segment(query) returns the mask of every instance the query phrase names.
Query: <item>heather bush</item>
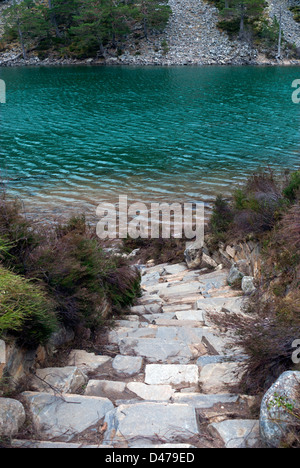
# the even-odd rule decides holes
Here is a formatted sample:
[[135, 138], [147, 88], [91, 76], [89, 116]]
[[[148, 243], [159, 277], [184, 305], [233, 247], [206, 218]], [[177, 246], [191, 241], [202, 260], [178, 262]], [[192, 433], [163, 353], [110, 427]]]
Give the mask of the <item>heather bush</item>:
[[244, 366], [245, 371], [242, 381], [242, 391], [257, 394], [264, 391], [273, 384], [282, 372], [293, 369], [292, 354], [294, 350], [291, 346], [295, 339], [299, 339], [300, 320], [300, 205], [299, 199], [295, 204], [290, 206], [271, 230], [265, 233], [261, 239], [263, 267], [258, 290], [249, 298], [243, 314], [213, 314], [212, 317], [216, 323], [233, 331], [236, 345], [240, 346], [248, 357]]
[[54, 311], [53, 303], [49, 299], [41, 286], [34, 284], [30, 281], [17, 275], [0, 266], [0, 336], [9, 334], [17, 337], [20, 345], [33, 348], [46, 341], [57, 327], [57, 320]]
[[297, 197], [300, 193], [300, 170], [293, 173], [292, 174], [290, 180], [288, 184], [285, 188], [283, 192], [285, 197], [289, 199], [291, 202], [295, 201]]
[[136, 270], [126, 264], [125, 260], [117, 257], [109, 257], [103, 249], [100, 241], [96, 235], [95, 230], [88, 226], [84, 217], [71, 218], [68, 222], [50, 227], [37, 227], [27, 220], [20, 213], [20, 206], [3, 199], [0, 208], [0, 238], [3, 244], [3, 250], [0, 243], [0, 260], [5, 268], [25, 277], [35, 283], [42, 286], [48, 299], [52, 302], [58, 320], [65, 325], [76, 330], [80, 326], [84, 326], [94, 332], [114, 313], [124, 313], [128, 307], [132, 304], [140, 289], [140, 279]]
[[235, 240], [251, 234], [259, 238], [267, 232], [271, 231], [282, 217], [284, 213], [296, 199], [299, 191], [300, 183], [299, 171], [293, 173], [289, 176], [276, 177], [271, 170], [267, 169], [250, 176], [246, 182], [234, 191], [231, 200], [225, 201], [222, 197], [218, 196], [215, 201], [212, 214], [209, 225], [209, 232], [212, 237], [212, 244], [222, 241], [223, 242]]

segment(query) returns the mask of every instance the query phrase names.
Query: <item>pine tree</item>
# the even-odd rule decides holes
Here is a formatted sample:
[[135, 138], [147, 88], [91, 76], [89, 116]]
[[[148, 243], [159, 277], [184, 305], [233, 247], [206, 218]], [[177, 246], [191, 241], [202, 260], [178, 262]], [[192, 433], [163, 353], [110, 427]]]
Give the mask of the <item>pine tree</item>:
[[163, 30], [167, 24], [171, 11], [170, 7], [168, 4], [168, 0], [159, 0], [161, 1], [153, 0], [142, 0], [138, 3], [139, 9], [139, 18], [142, 24], [144, 31], [145, 38], [148, 39], [149, 29]]
[[27, 49], [29, 45], [34, 39], [38, 38], [40, 39], [46, 36], [49, 32], [49, 23], [47, 20], [47, 16], [45, 6], [33, 0], [24, 0], [20, 3], [18, 3], [14, 0], [13, 4], [4, 11], [4, 16], [6, 20], [5, 27], [5, 35], [16, 35], [19, 40], [22, 52], [23, 58], [27, 60]]

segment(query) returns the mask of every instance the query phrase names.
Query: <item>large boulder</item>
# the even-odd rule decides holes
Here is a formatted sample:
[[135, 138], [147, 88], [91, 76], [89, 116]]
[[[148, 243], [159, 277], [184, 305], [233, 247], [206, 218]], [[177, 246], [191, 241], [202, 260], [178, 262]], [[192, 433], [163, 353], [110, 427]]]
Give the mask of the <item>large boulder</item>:
[[197, 268], [201, 266], [202, 261], [203, 249], [198, 243], [191, 243], [189, 244], [188, 244], [184, 253], [184, 255], [185, 261], [189, 269]]
[[13, 399], [5, 398], [0, 398], [0, 436], [9, 437], [15, 436], [19, 431], [26, 419], [25, 412], [23, 405], [18, 401]]
[[234, 286], [235, 285], [240, 281], [242, 281], [242, 279], [244, 276], [244, 275], [238, 268], [236, 264], [233, 264], [229, 272], [229, 274], [227, 278], [227, 281], [230, 286]]
[[278, 448], [285, 437], [292, 432], [295, 426], [299, 427], [299, 419], [294, 414], [300, 410], [299, 394], [300, 384], [300, 372], [294, 371], [288, 371], [283, 373], [267, 392], [262, 400], [260, 414], [260, 432], [263, 443], [272, 448]]
[[245, 294], [250, 294], [256, 290], [255, 283], [254, 285], [255, 280], [253, 276], [244, 276], [242, 279], [242, 283], [241, 285], [242, 289]]

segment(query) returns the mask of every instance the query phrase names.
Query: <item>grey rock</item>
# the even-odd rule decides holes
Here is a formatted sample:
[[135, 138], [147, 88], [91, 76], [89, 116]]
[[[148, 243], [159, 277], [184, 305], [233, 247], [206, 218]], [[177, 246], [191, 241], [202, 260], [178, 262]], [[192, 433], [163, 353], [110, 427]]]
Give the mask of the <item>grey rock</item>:
[[186, 383], [187, 384], [198, 384], [199, 376], [199, 369], [197, 365], [189, 364], [190, 365], [162, 364], [147, 364], [145, 370], [145, 383], [152, 385], [177, 385]]
[[226, 420], [218, 423], [214, 423], [208, 426], [208, 429], [213, 437], [219, 436], [224, 442], [226, 448], [252, 448], [258, 445], [260, 441], [259, 428], [259, 422], [255, 420], [236, 420]]
[[204, 326], [205, 322], [205, 312], [201, 310], [188, 310], [186, 311], [180, 311], [175, 313], [175, 316], [178, 321], [197, 321]]
[[242, 280], [243, 276], [244, 276], [242, 272], [235, 266], [237, 265], [233, 265], [230, 270], [229, 273], [227, 280], [228, 284], [230, 285], [234, 285], [237, 281]]
[[117, 372], [123, 374], [132, 376], [141, 372], [143, 364], [143, 358], [139, 356], [129, 356], [117, 355], [114, 359], [112, 363], [113, 369]]
[[[278, 448], [283, 438], [290, 431], [288, 430], [300, 422], [293, 415], [293, 411], [298, 411], [300, 407], [298, 396], [299, 385], [300, 381], [300, 372], [296, 371], [287, 371], [282, 374], [266, 393], [263, 398], [260, 411], [260, 431], [263, 443], [272, 448]], [[291, 408], [295, 408], [291, 412], [286, 409], [289, 404]]]
[[170, 399], [174, 395], [175, 391], [170, 385], [149, 385], [139, 382], [131, 382], [127, 384], [127, 388], [132, 392], [136, 394], [136, 395], [144, 400], [153, 401], [166, 401]]
[[91, 445], [82, 443], [60, 442], [41, 441], [29, 440], [23, 440], [25, 439], [18, 440], [14, 439], [16, 440], [12, 440], [11, 444], [13, 448], [26, 449], [100, 449], [113, 448], [112, 446], [104, 445]]
[[187, 266], [186, 265], [182, 263], [183, 264], [179, 264], [169, 265], [165, 266], [163, 271], [162, 276], [167, 275], [175, 275], [181, 273], [182, 273], [187, 270]]
[[78, 367], [83, 370], [84, 373], [90, 372], [96, 370], [102, 366], [112, 361], [112, 357], [101, 355], [97, 355], [94, 353], [89, 353], [83, 350], [71, 350], [68, 360], [68, 366], [74, 366]]
[[26, 417], [24, 408], [22, 404], [17, 400], [12, 399], [8, 398], [0, 398], [0, 436], [9, 437], [15, 436], [19, 431], [25, 422]]
[[213, 394], [205, 395], [197, 393], [187, 393], [181, 392], [183, 393], [176, 393], [173, 398], [174, 403], [184, 403], [196, 409], [203, 409], [210, 408], [217, 404], [234, 403], [238, 401], [238, 395], [224, 394]]
[[193, 358], [193, 354], [183, 341], [171, 341], [170, 340], [157, 337], [159, 338], [140, 338], [142, 339], [126, 338], [121, 340], [119, 346], [121, 354], [131, 356], [141, 356], [145, 358], [150, 362], [162, 362], [183, 363], [187, 363]]
[[105, 398], [75, 395], [66, 395], [62, 398], [57, 396], [46, 393], [26, 392], [21, 395], [26, 399], [30, 409], [34, 428], [44, 440], [58, 438], [62, 441], [71, 441], [73, 437], [101, 421], [109, 411], [113, 410], [113, 405], [111, 401]]
[[198, 434], [198, 428], [194, 409], [186, 405], [182, 405], [163, 403], [150, 403], [147, 402], [136, 405], [123, 405], [107, 415], [105, 422], [109, 425], [104, 437], [104, 444], [118, 444], [123, 441], [126, 441], [130, 447], [137, 444], [154, 444], [163, 441], [166, 443], [172, 443], [177, 441], [179, 437], [182, 441], [190, 439], [191, 436]]
[[241, 284], [242, 289], [245, 294], [250, 294], [256, 290], [256, 288], [254, 282], [255, 281], [253, 276], [244, 276], [242, 280], [242, 286]]
[[229, 387], [233, 385], [237, 385], [239, 383], [241, 375], [241, 363], [221, 362], [223, 363], [209, 364], [201, 368], [199, 380], [199, 384], [203, 393], [208, 394], [226, 393]]
[[48, 392], [53, 393], [53, 391], [56, 391], [64, 393], [75, 393], [79, 390], [86, 384], [88, 379], [81, 369], [77, 367], [71, 366], [60, 368], [53, 368], [37, 369], [34, 377], [31, 383], [32, 390], [42, 392]]
[[124, 393], [126, 389], [126, 383], [117, 381], [101, 380], [96, 380], [90, 379], [85, 391], [85, 395], [90, 396], [94, 396], [107, 398], [111, 400], [116, 400], [124, 397]]
[[196, 268], [200, 266], [202, 262], [202, 256], [203, 252], [202, 247], [199, 246], [198, 243], [191, 243], [186, 249], [184, 253], [184, 255], [185, 261], [189, 269], [191, 269]]

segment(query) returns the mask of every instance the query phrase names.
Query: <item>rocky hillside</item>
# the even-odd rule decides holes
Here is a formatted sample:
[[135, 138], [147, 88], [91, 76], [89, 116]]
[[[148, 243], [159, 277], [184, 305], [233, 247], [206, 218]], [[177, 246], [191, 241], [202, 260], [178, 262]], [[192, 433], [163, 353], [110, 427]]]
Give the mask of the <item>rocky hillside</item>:
[[[220, 31], [216, 25], [219, 19], [217, 9], [204, 1], [200, 0], [168, 0], [173, 12], [164, 34], [156, 38], [153, 43], [142, 43], [137, 46], [133, 45], [119, 60], [125, 63], [143, 64], [174, 65], [190, 65], [240, 63], [251, 62], [256, 56], [257, 52], [244, 43], [237, 41], [231, 41], [226, 33]], [[118, 60], [113, 58], [109, 60], [113, 62]]]
[[284, 35], [285, 40], [292, 44], [295, 44], [300, 49], [300, 24], [295, 21], [292, 13], [289, 9], [289, 0], [268, 0], [269, 8], [268, 6], [268, 11], [271, 18], [276, 17], [278, 21], [280, 17], [280, 11], [282, 16], [282, 27]]

